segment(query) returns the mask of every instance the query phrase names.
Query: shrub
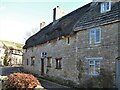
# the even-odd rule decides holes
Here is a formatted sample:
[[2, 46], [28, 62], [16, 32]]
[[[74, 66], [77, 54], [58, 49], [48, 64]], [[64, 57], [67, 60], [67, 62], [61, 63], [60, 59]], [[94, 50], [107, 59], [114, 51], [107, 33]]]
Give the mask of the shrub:
[[20, 88], [18, 89], [22, 88], [20, 89], [26, 88], [27, 89], [31, 88], [31, 90], [38, 86], [41, 86], [40, 82], [38, 81], [36, 77], [35, 78], [32, 74], [18, 73], [15, 73], [8, 75], [8, 80], [6, 84], [6, 89], [10, 90], [8, 89], [13, 88], [17, 88], [15, 89]]
[[8, 57], [7, 53], [4, 58], [4, 62], [3, 62], [5, 66], [8, 66], [8, 62], [7, 61]]

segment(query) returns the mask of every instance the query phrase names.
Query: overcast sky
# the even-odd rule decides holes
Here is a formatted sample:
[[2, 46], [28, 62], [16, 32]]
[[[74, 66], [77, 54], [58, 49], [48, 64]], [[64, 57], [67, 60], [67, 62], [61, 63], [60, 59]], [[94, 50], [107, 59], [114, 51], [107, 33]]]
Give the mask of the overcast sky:
[[63, 9], [64, 9], [65, 14], [67, 14], [76, 9], [92, 1], [93, 0], [0, 0], [0, 39], [5, 40], [21, 43], [23, 43], [25, 42], [26, 32], [30, 32], [35, 29], [39, 29], [39, 23], [43, 21], [45, 21], [46, 24], [48, 24], [53, 21], [53, 7], [54, 9], [57, 5], [58, 6]]

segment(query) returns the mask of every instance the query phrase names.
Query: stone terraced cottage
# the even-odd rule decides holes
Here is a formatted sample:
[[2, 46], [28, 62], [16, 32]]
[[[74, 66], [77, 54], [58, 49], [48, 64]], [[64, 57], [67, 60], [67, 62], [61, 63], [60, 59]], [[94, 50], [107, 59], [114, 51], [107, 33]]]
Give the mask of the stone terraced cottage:
[[70, 13], [57, 20], [55, 20], [51, 23], [32, 36], [27, 40], [25, 45], [24, 48], [23, 61], [23, 65], [24, 69], [28, 71], [36, 74], [41, 75], [44, 77], [50, 78], [57, 81], [66, 83], [73, 86], [83, 88], [83, 87], [106, 88], [111, 88], [120, 87], [120, 78], [119, 76], [120, 72], [119, 67], [120, 69], [119, 54], [119, 34], [120, 27], [119, 29], [120, 23], [120, 1], [116, 2], [108, 0], [110, 1], [106, 2], [92, 2], [82, 7], [81, 7]]
[[10, 41], [0, 40], [0, 66], [9, 65], [22, 65], [22, 59], [23, 49], [22, 51], [23, 44], [15, 43]]

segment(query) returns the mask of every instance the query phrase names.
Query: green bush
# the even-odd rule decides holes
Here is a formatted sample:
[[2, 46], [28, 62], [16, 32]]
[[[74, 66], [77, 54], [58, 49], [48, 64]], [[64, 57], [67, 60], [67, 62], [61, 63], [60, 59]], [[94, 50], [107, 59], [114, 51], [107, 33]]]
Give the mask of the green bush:
[[9, 66], [7, 65], [9, 64], [7, 60], [8, 58], [7, 54], [6, 56], [5, 54], [4, 61], [5, 62], [3, 62], [5, 66]]

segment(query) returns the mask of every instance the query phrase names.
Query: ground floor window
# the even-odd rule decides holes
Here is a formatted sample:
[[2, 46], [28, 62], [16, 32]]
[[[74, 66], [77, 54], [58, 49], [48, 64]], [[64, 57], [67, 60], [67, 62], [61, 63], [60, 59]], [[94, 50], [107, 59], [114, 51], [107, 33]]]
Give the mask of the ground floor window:
[[99, 75], [100, 71], [100, 61], [98, 60], [89, 60], [89, 75]]
[[48, 57], [47, 60], [47, 67], [51, 67], [52, 65], [52, 57]]
[[103, 57], [97, 57], [87, 58], [87, 57], [84, 59], [88, 60], [88, 74], [93, 76], [101, 74], [100, 73], [100, 66], [101, 62], [103, 59]]
[[29, 65], [29, 60], [27, 58], [26, 65]]
[[62, 58], [56, 58], [56, 69], [61, 69], [61, 62]]

